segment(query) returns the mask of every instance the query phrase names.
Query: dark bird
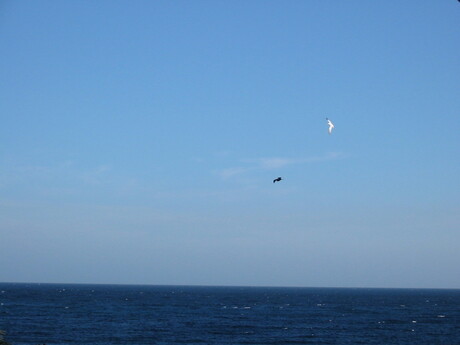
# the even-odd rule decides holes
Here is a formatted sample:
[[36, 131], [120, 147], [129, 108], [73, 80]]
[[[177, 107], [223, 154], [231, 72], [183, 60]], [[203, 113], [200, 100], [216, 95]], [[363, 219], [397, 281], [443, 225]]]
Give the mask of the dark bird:
[[281, 181], [282, 179], [283, 178], [279, 177], [275, 179], [274, 178], [273, 183]]

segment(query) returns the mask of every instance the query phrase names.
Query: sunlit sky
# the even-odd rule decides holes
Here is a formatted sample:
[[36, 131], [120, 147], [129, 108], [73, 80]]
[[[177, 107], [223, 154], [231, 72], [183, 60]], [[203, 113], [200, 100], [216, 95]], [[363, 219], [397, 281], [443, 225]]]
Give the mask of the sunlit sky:
[[[362, 1], [140, 1], [3, 1], [0, 9], [0, 281], [13, 282], [370, 287], [460, 288], [460, 95], [460, 3], [455, 0]], [[332, 136], [327, 133], [326, 116], [336, 124]], [[282, 182], [271, 182], [280, 175]]]

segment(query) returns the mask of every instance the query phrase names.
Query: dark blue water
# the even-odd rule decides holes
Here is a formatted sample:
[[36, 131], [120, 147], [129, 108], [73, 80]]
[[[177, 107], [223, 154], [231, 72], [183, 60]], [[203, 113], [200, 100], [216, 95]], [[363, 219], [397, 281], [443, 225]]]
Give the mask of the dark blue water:
[[449, 345], [460, 344], [460, 290], [375, 289], [293, 288], [140, 286], [25, 284], [0, 284], [0, 328], [7, 331], [6, 339], [13, 345], [38, 344], [92, 344], [96, 345], [119, 344], [286, 344], [432, 344]]

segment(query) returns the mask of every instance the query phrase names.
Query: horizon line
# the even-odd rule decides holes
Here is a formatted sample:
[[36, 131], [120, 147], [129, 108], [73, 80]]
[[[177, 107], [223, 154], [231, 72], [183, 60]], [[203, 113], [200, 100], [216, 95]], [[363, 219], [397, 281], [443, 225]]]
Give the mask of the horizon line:
[[310, 286], [288, 285], [284, 286], [280, 285], [232, 285], [210, 284], [161, 284], [139, 283], [73, 283], [51, 282], [12, 282], [14, 281], [6, 282], [0, 281], [0, 284], [23, 284], [46, 285], [88, 285], [111, 286], [127, 286], [172, 287], [200, 287], [213, 288], [211, 287], [220, 288], [283, 288], [290, 289], [288, 288], [297, 289], [372, 289], [385, 290], [383, 289], [392, 290], [460, 290], [460, 288], [442, 287], [397, 287], [353, 286]]

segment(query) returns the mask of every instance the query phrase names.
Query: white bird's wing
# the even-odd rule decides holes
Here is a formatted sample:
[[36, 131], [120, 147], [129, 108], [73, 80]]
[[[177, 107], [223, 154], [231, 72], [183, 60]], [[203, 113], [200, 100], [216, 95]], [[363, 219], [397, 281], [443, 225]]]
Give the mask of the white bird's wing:
[[327, 120], [329, 126], [328, 131], [330, 135], [332, 132], [332, 130], [334, 127], [333, 123], [329, 120]]

